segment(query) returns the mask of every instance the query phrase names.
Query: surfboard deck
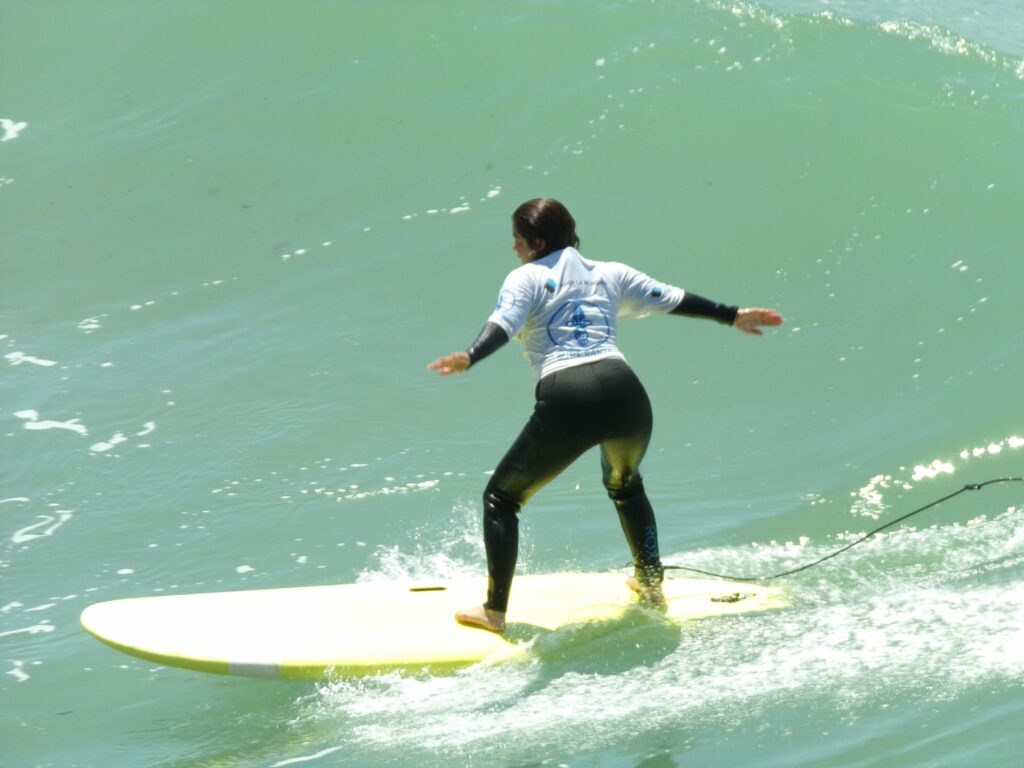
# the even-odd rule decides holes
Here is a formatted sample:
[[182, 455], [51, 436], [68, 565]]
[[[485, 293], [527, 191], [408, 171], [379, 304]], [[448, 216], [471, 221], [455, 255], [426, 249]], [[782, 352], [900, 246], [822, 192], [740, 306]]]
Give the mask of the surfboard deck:
[[[486, 580], [473, 578], [418, 583], [380, 582], [132, 598], [93, 604], [83, 611], [80, 622], [89, 633], [120, 652], [162, 664], [205, 672], [262, 677], [300, 678], [355, 677], [395, 671], [442, 673], [483, 661], [498, 661], [525, 653], [530, 639], [569, 625], [617, 619], [639, 604], [620, 573], [563, 573], [516, 576], [505, 636], [458, 625], [453, 612], [483, 602]], [[649, 610], [650, 620], [682, 622], [692, 619], [775, 609], [787, 603], [777, 588], [718, 580], [666, 578], [664, 586], [667, 604], [664, 611]]]

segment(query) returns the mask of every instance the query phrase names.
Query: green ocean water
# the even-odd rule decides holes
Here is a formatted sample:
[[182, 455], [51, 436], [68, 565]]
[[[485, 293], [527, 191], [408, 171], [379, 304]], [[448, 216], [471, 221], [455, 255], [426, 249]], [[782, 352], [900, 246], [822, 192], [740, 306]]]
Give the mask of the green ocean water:
[[[787, 323], [759, 340], [701, 321], [654, 317], [621, 326], [623, 348], [654, 401], [657, 429], [644, 468], [667, 562], [743, 575], [774, 573], [817, 559], [891, 519], [973, 483], [1024, 474], [1024, 226], [1024, 69], [1020, 3], [987, 4], [984, 15], [933, 1], [915, 18], [906, 3], [840, 4], [696, 2], [0, 2], [0, 673], [0, 766], [630, 766], [1015, 767], [1024, 751], [1024, 483], [1002, 483], [954, 498], [816, 568], [782, 581], [793, 601], [786, 611], [688, 626], [668, 648], [655, 627], [548, 640], [519, 665], [313, 684], [222, 678], [155, 666], [117, 654], [83, 633], [77, 617], [88, 603], [132, 596], [484, 573], [479, 497], [488, 474], [530, 413], [532, 375], [513, 345], [461, 378], [431, 377], [425, 363], [471, 342], [490, 311], [504, 275], [516, 265], [508, 216], [520, 201], [543, 194], [560, 198], [574, 212], [586, 257], [625, 261], [661, 279], [724, 302], [778, 307]], [[623, 568], [629, 555], [591, 454], [534, 498], [522, 514], [522, 573]]]

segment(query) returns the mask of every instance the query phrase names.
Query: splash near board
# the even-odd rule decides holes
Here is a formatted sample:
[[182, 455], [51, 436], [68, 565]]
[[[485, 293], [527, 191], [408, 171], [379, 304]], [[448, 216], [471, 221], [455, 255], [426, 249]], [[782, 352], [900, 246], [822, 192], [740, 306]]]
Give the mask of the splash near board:
[[[454, 611], [477, 603], [486, 589], [481, 579], [471, 578], [424, 583], [380, 582], [123, 599], [91, 605], [81, 615], [82, 626], [101, 641], [122, 652], [157, 663], [211, 673], [279, 678], [355, 677], [398, 670], [444, 672], [484, 661], [498, 661], [526, 653], [530, 640], [565, 627], [615, 619], [637, 609], [637, 601], [619, 573], [562, 573], [516, 577], [509, 625], [504, 636], [458, 625], [453, 618]], [[667, 605], [663, 614], [651, 609], [640, 611], [651, 621], [685, 622], [693, 619], [775, 609], [787, 604], [781, 592], [772, 587], [714, 580], [668, 578], [664, 585]]]

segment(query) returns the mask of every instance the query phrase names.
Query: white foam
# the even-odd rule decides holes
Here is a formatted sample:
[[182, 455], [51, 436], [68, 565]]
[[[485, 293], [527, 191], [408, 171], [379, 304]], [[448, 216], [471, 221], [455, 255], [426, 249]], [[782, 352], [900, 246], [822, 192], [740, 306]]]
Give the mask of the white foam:
[[55, 631], [56, 627], [46, 622], [43, 622], [39, 624], [4, 632], [0, 632], [0, 637], [6, 637], [21, 634], [28, 634], [32, 635], [49, 633]]
[[282, 768], [285, 766], [293, 765], [316, 760], [339, 751], [345, 746], [336, 746], [321, 750], [313, 754], [282, 760], [276, 763], [272, 764], [272, 768]]
[[[108, 440], [97, 442], [90, 446], [90, 451], [97, 453], [105, 453], [117, 446], [128, 441], [129, 437], [123, 431], [117, 431]], [[141, 430], [134, 434], [138, 437], [144, 437], [153, 433], [156, 429], [156, 424], [153, 420], [143, 424]], [[139, 444], [139, 448], [150, 447], [148, 444]]]
[[926, 478], [934, 478], [941, 474], [952, 474], [956, 471], [954, 465], [948, 462], [937, 459], [927, 466], [918, 465], [914, 467], [912, 480], [916, 482]]
[[52, 602], [50, 603], [46, 603], [36, 606], [29, 608], [25, 608], [24, 613], [32, 612], [40, 612], [48, 610], [57, 604]]
[[[429, 530], [418, 531], [415, 538], [427, 540], [428, 546], [417, 544], [412, 551], [403, 551], [399, 546], [381, 546], [375, 551], [370, 567], [358, 576], [358, 581], [423, 581], [453, 578], [479, 573], [481, 565], [486, 561], [482, 538], [479, 534], [479, 513], [473, 505], [456, 505], [452, 511], [452, 516], [439, 532], [433, 525]], [[357, 542], [357, 546], [365, 546], [364, 542]]]
[[883, 497], [880, 489], [888, 488], [892, 477], [888, 475], [877, 475], [870, 480], [868, 484], [860, 489], [856, 495], [858, 499], [851, 508], [851, 512], [856, 515], [870, 517], [876, 520], [885, 508]]
[[986, 456], [995, 456], [1001, 453], [1005, 447], [1015, 450], [1024, 447], [1024, 439], [1017, 436], [1009, 436], [1005, 438], [997, 441], [993, 441], [984, 446], [977, 446], [971, 449], [964, 449], [959, 454], [960, 458], [966, 462], [973, 458], [980, 458]]
[[73, 517], [73, 510], [59, 509], [52, 515], [37, 515], [37, 521], [16, 531], [11, 537], [12, 544], [23, 544], [37, 539], [51, 536], [62, 526]]
[[[358, 484], [353, 483], [346, 486], [331, 487], [314, 483], [298, 491], [299, 496], [318, 495], [333, 499], [338, 502], [356, 500], [435, 489], [441, 482], [436, 479], [420, 479], [406, 483], [391, 485], [373, 489], [364, 489]], [[280, 499], [288, 501], [293, 499], [293, 494], [281, 494]], [[215, 489], [213, 493], [221, 493], [225, 489]], [[339, 471], [345, 471], [349, 468], [343, 467]], [[385, 478], [391, 482], [395, 478]], [[358, 467], [367, 465], [351, 465]]]
[[3, 131], [3, 136], [0, 140], [0, 142], [7, 142], [15, 139], [29, 126], [27, 122], [13, 120], [6, 118], [0, 118], [0, 127]]
[[7, 674], [15, 678], [16, 682], [24, 682], [30, 679], [30, 676], [24, 670], [25, 663], [23, 661], [15, 660], [10, 660], [13, 665], [14, 665], [12, 669], [7, 671]]
[[121, 432], [117, 432], [107, 441], [102, 441], [95, 443], [90, 447], [90, 451], [98, 453], [106, 452], [112, 449], [117, 445], [126, 441], [127, 441], [127, 437]]
[[[321, 687], [310, 701], [309, 716], [344, 723], [353, 740], [372, 748], [475, 751], [499, 739], [509, 762], [526, 761], [526, 753], [554, 743], [565, 753], [619, 743], [641, 722], [646, 729], [678, 728], [694, 720], [730, 725], [776, 705], [781, 698], [850, 711], [869, 711], [894, 698], [934, 700], [985, 681], [1004, 680], [1011, 685], [1024, 671], [1021, 645], [1024, 610], [1019, 589], [946, 587], [921, 589], [903, 583], [884, 593], [846, 595], [843, 602], [821, 606], [809, 600], [788, 611], [698, 623], [680, 631], [676, 642], [644, 663], [607, 673], [584, 650], [574, 661], [571, 653], [488, 668], [481, 665], [449, 677], [384, 676], [371, 681], [334, 683]], [[880, 671], [886, 678], [884, 693], [877, 688]], [[631, 640], [625, 627], [614, 630]]]
[[88, 334], [101, 328], [100, 320], [107, 315], [99, 315], [87, 318], [79, 322], [76, 326], [78, 329], [83, 331]]
[[877, 519], [889, 507], [884, 498], [883, 491], [892, 488], [903, 490], [912, 490], [915, 484], [954, 474], [964, 469], [969, 461], [990, 457], [998, 457], [1007, 449], [1018, 449], [1024, 446], [1024, 439], [1016, 436], [1009, 436], [1002, 439], [991, 441], [987, 444], [961, 450], [958, 455], [962, 463], [940, 458], [934, 459], [928, 463], [916, 464], [908, 477], [901, 478], [892, 474], [880, 474], [871, 478], [868, 484], [852, 495], [857, 498], [850, 509], [853, 514]]
[[[1024, 535], [1024, 510], [1012, 507], [998, 517], [916, 530], [907, 528], [878, 537], [807, 576], [787, 581], [793, 606], [783, 611], [687, 624], [663, 644], [649, 643], [654, 652], [631, 665], [619, 661], [659, 628], [613, 627], [611, 643], [568, 643], [545, 656], [541, 647], [528, 650], [525, 660], [498, 666], [479, 665], [450, 676], [385, 675], [373, 679], [327, 683], [306, 699], [300, 717], [342, 725], [346, 739], [366, 749], [408, 750], [408, 755], [484, 751], [500, 740], [505, 761], [525, 763], [551, 746], [563, 753], [594, 750], [632, 738], [639, 722], [648, 731], [679, 729], [694, 721], [730, 726], [746, 723], [784, 699], [812, 709], [821, 705], [855, 717], [902, 700], [935, 701], [978, 686], [1012, 686], [1024, 676], [1024, 585], [1019, 581]], [[359, 581], [441, 578], [479, 571], [483, 561], [476, 510], [467, 506], [423, 533], [424, 546], [379, 548], [372, 567]], [[686, 559], [719, 571], [731, 566], [742, 572], [773, 572], [792, 560], [796, 565], [834, 550], [835, 541], [813, 543], [804, 536], [793, 542], [688, 553]], [[878, 491], [906, 486], [901, 471], [872, 478], [868, 486]], [[996, 459], [989, 445], [1009, 446], [1009, 439], [984, 443], [984, 456]], [[879, 674], [885, 677], [884, 691], [878, 687]]]
[[84, 436], [89, 434], [87, 428], [83, 425], [79, 423], [80, 419], [76, 418], [65, 421], [45, 420], [41, 419], [39, 413], [31, 409], [15, 412], [13, 415], [18, 418], [25, 420], [24, 429], [37, 430], [61, 429], [75, 432]]
[[55, 361], [34, 357], [19, 351], [19, 352], [8, 353], [5, 357], [11, 365], [31, 364], [43, 367], [51, 367], [59, 364]]

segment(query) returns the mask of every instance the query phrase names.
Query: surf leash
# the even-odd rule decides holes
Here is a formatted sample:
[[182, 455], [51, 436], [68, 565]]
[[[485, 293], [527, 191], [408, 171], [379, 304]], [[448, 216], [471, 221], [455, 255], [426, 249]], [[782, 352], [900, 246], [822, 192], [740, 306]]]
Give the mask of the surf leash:
[[810, 569], [845, 552], [881, 532], [907, 519], [952, 499], [968, 491], [977, 491], [993, 484], [1009, 482], [1023, 482], [1023, 477], [1002, 477], [979, 483], [971, 483], [956, 491], [905, 514], [872, 530], [854, 541], [831, 553], [815, 561], [796, 568], [772, 575], [753, 577], [745, 577], [718, 573], [685, 566], [665, 565], [664, 570], [677, 570], [700, 574], [733, 581], [746, 582], [768, 581], [785, 577]]

